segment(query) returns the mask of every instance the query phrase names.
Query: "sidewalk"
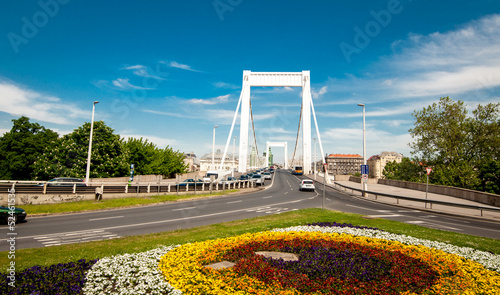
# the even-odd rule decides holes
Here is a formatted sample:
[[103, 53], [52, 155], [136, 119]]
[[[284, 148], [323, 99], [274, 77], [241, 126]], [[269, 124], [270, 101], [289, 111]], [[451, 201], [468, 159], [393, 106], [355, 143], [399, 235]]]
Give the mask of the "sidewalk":
[[[485, 210], [482, 211], [482, 217], [480, 210], [442, 205], [432, 204], [421, 202], [417, 202], [405, 200], [398, 200], [390, 197], [376, 196], [369, 193], [365, 198], [383, 203], [392, 204], [415, 209], [416, 210], [426, 210], [432, 212], [439, 212], [463, 216], [473, 217], [487, 220], [500, 221], [500, 212], [496, 212]], [[377, 192], [394, 195], [421, 199], [426, 200], [426, 193], [421, 191], [414, 190], [379, 184], [368, 184], [368, 188], [367, 191]], [[427, 194], [427, 199], [457, 204], [462, 204], [471, 205], [494, 208], [499, 208], [476, 202], [449, 196], [430, 193]], [[349, 181], [336, 181], [336, 183], [356, 189], [362, 189], [362, 184], [360, 183]], [[361, 197], [361, 193], [356, 191], [352, 192], [347, 188], [347, 193]], [[333, 187], [344, 192], [344, 188], [336, 185], [332, 182], [329, 186]], [[319, 182], [323, 182], [319, 178]]]

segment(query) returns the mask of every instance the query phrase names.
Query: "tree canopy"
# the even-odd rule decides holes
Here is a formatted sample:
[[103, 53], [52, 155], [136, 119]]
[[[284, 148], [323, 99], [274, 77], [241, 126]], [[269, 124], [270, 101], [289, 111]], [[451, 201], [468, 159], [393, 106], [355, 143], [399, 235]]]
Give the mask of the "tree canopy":
[[[476, 189], [494, 193], [500, 193], [500, 176], [498, 170], [500, 166], [500, 103], [490, 103], [486, 105], [480, 105], [469, 114], [463, 101], [454, 101], [448, 97], [444, 97], [438, 102], [428, 106], [419, 111], [414, 111], [412, 115], [415, 120], [415, 126], [408, 131], [414, 140], [410, 145], [414, 157], [412, 162], [422, 166], [429, 166], [434, 169], [429, 178], [431, 183], [472, 189]], [[400, 164], [389, 165], [386, 170], [386, 177], [403, 180], [418, 178], [416, 174], [421, 173], [417, 167], [409, 165], [408, 160]]]
[[[52, 145], [47, 147], [44, 152], [37, 160], [35, 164], [35, 178], [44, 180], [56, 177], [74, 177], [85, 178], [86, 172], [87, 158], [91, 123], [86, 123], [70, 133], [60, 138]], [[127, 158], [119, 135], [113, 133], [113, 129], [105, 125], [104, 121], [96, 121], [94, 124], [90, 171], [91, 178], [127, 176], [128, 168]]]
[[[21, 117], [13, 121], [13, 126], [11, 130], [0, 137], [0, 179], [11, 180], [46, 180], [56, 177], [72, 177], [85, 178], [87, 160], [91, 123], [85, 123], [72, 132], [61, 137], [56, 133], [36, 123], [31, 123], [27, 117]], [[102, 121], [96, 121], [94, 124], [90, 171], [91, 178], [128, 176], [130, 164], [135, 164], [135, 174], [156, 174], [171, 177], [178, 173], [185, 173], [187, 168], [183, 161], [184, 154], [173, 150], [169, 147], [162, 149], [147, 140], [131, 138], [124, 140]]]
[[11, 180], [31, 180], [34, 176], [34, 164], [36, 160], [43, 152], [46, 146], [56, 141], [58, 137], [57, 133], [49, 129], [47, 129], [37, 123], [31, 123], [27, 117], [23, 116], [19, 118], [12, 120], [13, 126], [10, 131], [4, 134], [0, 139], [0, 179]]

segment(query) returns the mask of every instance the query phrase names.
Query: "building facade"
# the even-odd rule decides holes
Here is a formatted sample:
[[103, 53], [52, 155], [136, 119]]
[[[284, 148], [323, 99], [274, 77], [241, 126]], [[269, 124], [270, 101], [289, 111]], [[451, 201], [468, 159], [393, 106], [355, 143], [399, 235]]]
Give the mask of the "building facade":
[[395, 152], [390, 152], [384, 151], [379, 155], [375, 155], [369, 158], [367, 162], [369, 166], [369, 178], [385, 178], [383, 174], [384, 169], [387, 163], [394, 162], [401, 163], [403, 156], [402, 154]]
[[191, 152], [192, 153], [185, 153], [184, 156], [184, 162], [188, 167], [188, 171], [191, 172], [199, 171], [200, 165], [200, 164], [195, 154]]
[[[200, 171], [208, 171], [219, 170], [222, 161], [223, 153], [219, 148], [214, 155], [214, 165], [212, 165], [212, 153], [206, 154], [200, 158]], [[224, 166], [222, 170], [231, 171], [231, 169], [238, 169], [238, 157], [235, 155], [233, 163], [233, 155], [228, 153], [225, 158], [224, 162]]]
[[326, 155], [325, 160], [328, 168], [328, 173], [335, 175], [353, 175], [356, 173], [360, 173], [360, 167], [363, 163], [363, 158], [361, 155], [353, 154], [331, 154], [327, 156]]

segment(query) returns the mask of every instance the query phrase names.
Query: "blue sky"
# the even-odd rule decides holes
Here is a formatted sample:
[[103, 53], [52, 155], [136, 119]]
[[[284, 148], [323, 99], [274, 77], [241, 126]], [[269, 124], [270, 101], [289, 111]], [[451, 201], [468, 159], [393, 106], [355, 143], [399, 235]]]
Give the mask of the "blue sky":
[[[367, 156], [386, 151], [398, 151], [409, 157], [411, 137], [407, 132], [413, 125], [412, 113], [446, 96], [465, 101], [471, 110], [479, 103], [500, 102], [500, 1], [429, 1], [425, 0], [345, 1], [281, 1], [239, 0], [144, 1], [21, 0], [4, 2], [0, 15], [0, 134], [11, 129], [11, 120], [23, 115], [63, 135], [91, 120], [92, 102], [97, 99], [95, 119], [102, 120], [123, 137], [144, 137], [162, 147], [168, 146], [183, 152], [195, 152], [199, 157], [212, 150], [212, 127], [216, 124], [216, 145], [223, 150], [240, 94], [243, 70], [281, 72], [310, 71], [313, 99], [325, 153], [362, 153], [362, 110], [357, 104], [366, 104]], [[263, 151], [266, 141], [286, 141], [293, 147], [297, 130], [300, 108], [300, 88], [252, 88], [252, 104], [259, 149]], [[277, 149], [273, 152], [280, 160], [284, 152]], [[234, 136], [240, 136], [237, 124]]]

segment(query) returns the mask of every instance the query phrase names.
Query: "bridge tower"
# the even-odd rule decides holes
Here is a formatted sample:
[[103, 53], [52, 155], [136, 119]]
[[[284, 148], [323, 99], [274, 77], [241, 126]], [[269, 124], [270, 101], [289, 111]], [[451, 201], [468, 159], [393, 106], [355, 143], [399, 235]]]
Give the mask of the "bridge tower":
[[317, 136], [321, 152], [323, 154], [322, 146], [316, 119], [311, 95], [310, 82], [310, 71], [294, 72], [261, 72], [243, 71], [243, 76], [242, 89], [230, 132], [227, 142], [223, 158], [225, 158], [238, 113], [241, 103], [240, 129], [239, 146], [239, 164], [238, 171], [243, 173], [247, 171], [248, 147], [250, 112], [250, 91], [252, 86], [257, 87], [302, 87], [302, 137], [303, 165], [304, 173], [308, 174], [311, 170], [311, 111], [312, 109], [314, 119], [316, 126]]

